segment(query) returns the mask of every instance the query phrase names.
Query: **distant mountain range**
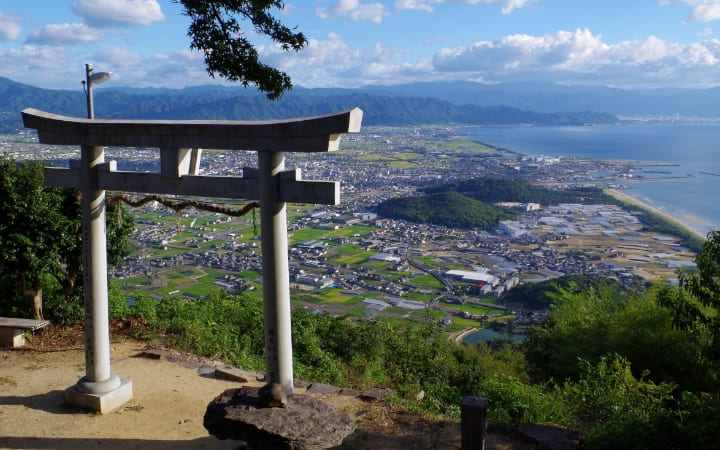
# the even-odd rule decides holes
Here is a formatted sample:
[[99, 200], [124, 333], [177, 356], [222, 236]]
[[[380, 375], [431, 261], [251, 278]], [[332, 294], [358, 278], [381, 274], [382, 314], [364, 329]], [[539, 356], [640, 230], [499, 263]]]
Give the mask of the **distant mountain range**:
[[[97, 118], [210, 119], [260, 120], [318, 115], [360, 107], [364, 112], [363, 124], [391, 126], [433, 124], [501, 125], [509, 124], [558, 125], [576, 125], [617, 122], [619, 116], [669, 116], [720, 117], [720, 89], [631, 91], [597, 87], [562, 86], [555, 84], [507, 84], [489, 85], [467, 82], [417, 83], [392, 86], [367, 86], [355, 89], [309, 89], [298, 87], [275, 102], [269, 101], [254, 89], [222, 86], [200, 86], [181, 89], [112, 87], [94, 89], [95, 111]], [[31, 107], [59, 114], [81, 117], [87, 115], [83, 91], [53, 90], [34, 87], [0, 77], [0, 131], [22, 128], [19, 111]]]

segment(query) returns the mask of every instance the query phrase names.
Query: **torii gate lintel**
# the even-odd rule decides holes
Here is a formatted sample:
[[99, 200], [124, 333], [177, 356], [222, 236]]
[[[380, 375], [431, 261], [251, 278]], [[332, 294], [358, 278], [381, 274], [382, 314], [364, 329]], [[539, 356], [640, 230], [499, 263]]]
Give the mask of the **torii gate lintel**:
[[[136, 193], [154, 193], [164, 195], [193, 196], [215, 198], [254, 200], [260, 200], [258, 188], [258, 168], [242, 167], [243, 176], [215, 176], [185, 175], [174, 177], [168, 177], [158, 173], [145, 173], [125, 171], [118, 171], [116, 160], [97, 164], [97, 183], [95, 189]], [[303, 180], [300, 168], [290, 169], [277, 173], [279, 186], [276, 201], [291, 203], [309, 203], [329, 205], [338, 205], [340, 201], [339, 181], [327, 181]], [[80, 189], [81, 160], [70, 160], [70, 168], [48, 167], [44, 169], [46, 184], [54, 186]]]
[[[83, 119], [61, 116], [29, 108], [22, 112], [25, 127], [37, 130], [40, 143], [59, 145], [80, 145], [81, 159], [70, 161], [70, 168], [45, 168], [46, 185], [80, 188], [83, 197], [85, 339], [86, 375], [74, 386], [66, 390], [66, 400], [72, 404], [104, 413], [117, 408], [132, 397], [132, 382], [121, 380], [110, 372], [105, 224], [105, 190], [138, 193], [261, 200], [261, 248], [263, 256], [263, 296], [265, 327], [266, 381], [282, 384], [289, 393], [293, 392], [286, 202], [339, 204], [339, 181], [303, 181], [299, 170], [285, 170], [284, 152], [321, 152], [338, 150], [341, 134], [359, 131], [363, 112], [358, 108], [340, 113], [281, 121], [175, 121]], [[203, 148], [223, 150], [246, 150], [258, 152], [258, 168], [243, 168], [243, 176], [198, 176], [200, 156]], [[119, 172], [114, 161], [104, 162], [104, 146], [159, 148], [161, 160], [159, 173]]]

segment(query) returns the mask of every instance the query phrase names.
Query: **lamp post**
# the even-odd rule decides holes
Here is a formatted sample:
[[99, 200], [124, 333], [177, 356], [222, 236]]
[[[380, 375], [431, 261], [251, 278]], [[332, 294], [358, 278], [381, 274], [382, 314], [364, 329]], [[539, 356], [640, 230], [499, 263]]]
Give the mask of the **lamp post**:
[[109, 79], [113, 76], [112, 72], [94, 72], [94, 70], [90, 64], [86, 64], [86, 80], [81, 81], [86, 94], [88, 118], [90, 119], [94, 119], [94, 109], [92, 89], [94, 84], [99, 84]]

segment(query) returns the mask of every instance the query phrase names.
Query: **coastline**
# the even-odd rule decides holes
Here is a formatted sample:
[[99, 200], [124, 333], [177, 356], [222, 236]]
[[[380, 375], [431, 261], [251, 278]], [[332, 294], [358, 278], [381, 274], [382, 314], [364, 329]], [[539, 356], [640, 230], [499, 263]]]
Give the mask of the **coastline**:
[[666, 220], [686, 230], [690, 233], [706, 241], [707, 236], [698, 230], [676, 217], [656, 207], [649, 205], [634, 197], [616, 189], [607, 188], [603, 191], [621, 201], [633, 204], [639, 207], [652, 212], [662, 217]]

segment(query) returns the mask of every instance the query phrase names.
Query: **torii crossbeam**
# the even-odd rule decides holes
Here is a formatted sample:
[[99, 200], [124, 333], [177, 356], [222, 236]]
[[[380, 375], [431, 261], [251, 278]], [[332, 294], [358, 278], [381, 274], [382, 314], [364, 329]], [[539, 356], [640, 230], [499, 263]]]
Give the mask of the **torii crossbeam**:
[[[66, 391], [66, 400], [71, 404], [104, 413], [114, 410], [132, 397], [132, 382], [121, 380], [110, 371], [105, 220], [105, 190], [113, 191], [259, 200], [261, 207], [261, 238], [266, 366], [266, 381], [282, 384], [289, 393], [293, 393], [293, 382], [286, 210], [286, 202], [339, 204], [339, 181], [302, 181], [299, 169], [285, 171], [284, 152], [326, 152], [338, 149], [341, 134], [360, 131], [362, 111], [357, 108], [336, 114], [275, 121], [201, 121], [139, 120], [103, 120], [66, 117], [28, 108], [22, 112], [25, 127], [37, 130], [40, 144], [81, 145], [81, 160], [70, 160], [70, 168], [45, 168], [45, 177], [47, 185], [80, 188], [83, 211], [85, 340], [86, 375]], [[258, 169], [243, 168], [243, 176], [199, 176], [198, 169], [202, 148], [218, 150], [258, 151]], [[104, 146], [158, 148], [161, 156], [160, 173], [151, 173], [117, 171], [115, 161], [105, 162]]]

